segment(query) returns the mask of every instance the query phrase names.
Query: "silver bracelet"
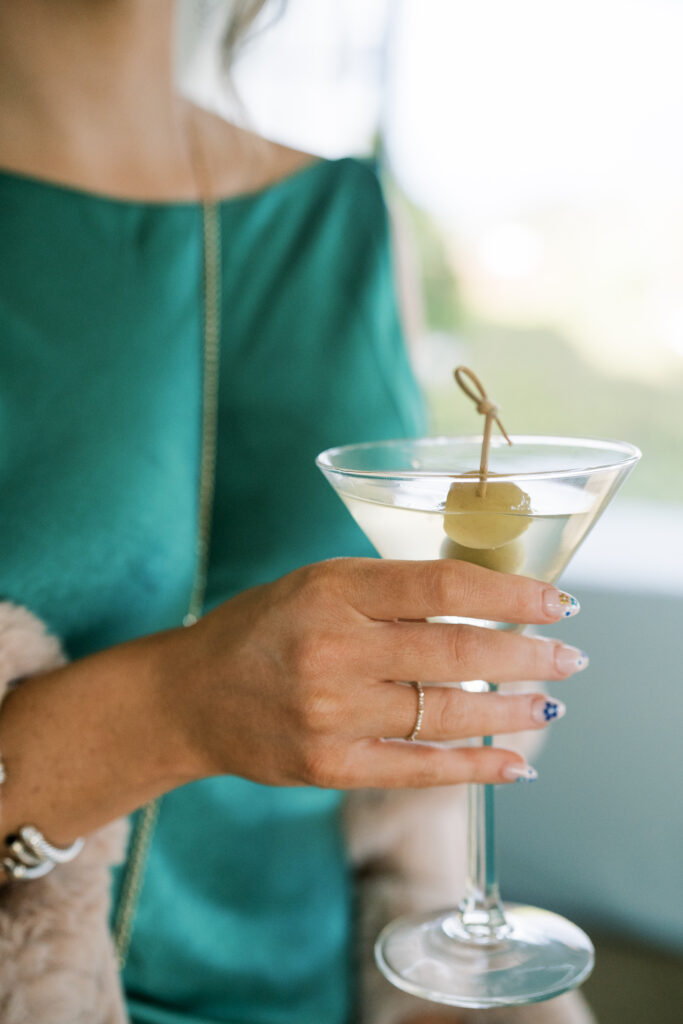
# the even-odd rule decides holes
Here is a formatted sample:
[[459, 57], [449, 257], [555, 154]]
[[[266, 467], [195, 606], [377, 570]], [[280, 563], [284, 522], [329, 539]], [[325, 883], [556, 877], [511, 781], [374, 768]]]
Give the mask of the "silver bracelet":
[[40, 831], [35, 826], [25, 825], [20, 828], [17, 833], [9, 835], [5, 840], [5, 844], [10, 852], [10, 856], [5, 856], [0, 862], [8, 876], [14, 880], [31, 880], [43, 877], [57, 865], [70, 862], [80, 853], [84, 845], [84, 841], [81, 837], [65, 848], [57, 847], [47, 841]]

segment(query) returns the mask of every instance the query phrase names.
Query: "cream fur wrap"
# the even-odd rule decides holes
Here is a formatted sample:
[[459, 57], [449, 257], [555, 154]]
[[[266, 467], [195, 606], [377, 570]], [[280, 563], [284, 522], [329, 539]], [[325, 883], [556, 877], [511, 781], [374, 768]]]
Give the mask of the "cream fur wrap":
[[[128, 824], [118, 820], [89, 837], [81, 855], [71, 863], [57, 867], [42, 880], [7, 884], [0, 891], [0, 1024], [125, 1024], [127, 1019], [108, 924], [110, 905], [110, 868], [123, 859]], [[357, 869], [360, 907], [358, 958], [361, 986], [358, 1024], [398, 1024], [420, 1014], [438, 1013], [438, 1008], [400, 992], [386, 982], [374, 966], [371, 947], [380, 928], [398, 914], [417, 909], [433, 909], [458, 902], [464, 886], [465, 864], [463, 839], [466, 815], [465, 788], [456, 788], [398, 792], [364, 791], [351, 794], [346, 803], [346, 830], [350, 853]], [[43, 624], [26, 609], [0, 601], [0, 702], [13, 681], [63, 665], [65, 660], [58, 641], [47, 633]], [[579, 992], [549, 1002], [526, 1007], [488, 1011], [443, 1010], [445, 1024], [595, 1024]], [[521, 743], [526, 749], [535, 742], [532, 735]]]
[[[110, 868], [123, 859], [128, 823], [118, 820], [89, 837], [80, 856], [70, 863], [58, 867], [42, 879], [8, 884], [0, 890], [0, 1021], [4, 1024], [124, 1024], [127, 1019], [108, 924], [111, 885]], [[58, 667], [65, 661], [58, 641], [47, 633], [41, 621], [23, 608], [0, 601], [0, 701], [11, 683], [22, 678]]]

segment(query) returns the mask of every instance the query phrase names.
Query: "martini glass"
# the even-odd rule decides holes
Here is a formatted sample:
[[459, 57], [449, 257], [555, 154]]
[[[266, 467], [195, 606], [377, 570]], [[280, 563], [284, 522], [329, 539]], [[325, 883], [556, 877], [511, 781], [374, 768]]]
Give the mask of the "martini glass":
[[[425, 560], [452, 557], [554, 583], [640, 457], [639, 449], [626, 443], [580, 438], [517, 436], [509, 447], [501, 437], [492, 439], [489, 461], [490, 482], [514, 484], [529, 496], [522, 512], [514, 508], [494, 514], [482, 510], [450, 511], [459, 503], [447, 501], [451, 489], [473, 487], [473, 468], [479, 465], [482, 437], [432, 438], [376, 442], [330, 449], [318, 456], [317, 464], [382, 558]], [[402, 917], [389, 924], [378, 937], [374, 951], [379, 968], [394, 985], [416, 996], [448, 1005], [479, 1008], [530, 1003], [552, 998], [582, 983], [591, 972], [595, 953], [587, 935], [564, 917], [539, 908], [501, 902], [495, 862], [493, 785], [469, 786], [468, 880], [461, 906]], [[481, 681], [461, 684], [469, 690], [492, 690], [496, 687]], [[492, 545], [475, 547], [461, 541], [491, 536]], [[476, 625], [519, 630], [525, 627], [477, 621]], [[443, 622], [474, 622], [464, 618], [439, 618]]]

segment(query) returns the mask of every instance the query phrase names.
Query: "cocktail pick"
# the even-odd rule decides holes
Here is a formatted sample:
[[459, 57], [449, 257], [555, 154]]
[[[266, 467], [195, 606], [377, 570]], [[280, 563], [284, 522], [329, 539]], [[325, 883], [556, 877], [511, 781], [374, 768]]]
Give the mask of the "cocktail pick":
[[[479, 377], [470, 369], [464, 366], [458, 366], [454, 371], [454, 377], [456, 382], [467, 396], [475, 403], [477, 412], [485, 416], [479, 475], [480, 480], [477, 490], [477, 495], [483, 499], [486, 495], [488, 472], [488, 465], [492, 426], [494, 421], [510, 446], [512, 443], [499, 417], [500, 407], [490, 399]], [[471, 388], [466, 379], [467, 376], [477, 390]]]

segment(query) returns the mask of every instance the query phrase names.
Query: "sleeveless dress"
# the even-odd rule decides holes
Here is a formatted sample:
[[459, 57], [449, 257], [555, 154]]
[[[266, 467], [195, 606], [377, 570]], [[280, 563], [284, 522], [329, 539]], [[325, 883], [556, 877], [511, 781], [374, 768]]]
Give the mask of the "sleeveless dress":
[[[7, 172], [0, 174], [0, 462], [1, 596], [31, 608], [63, 639], [71, 658], [179, 624], [187, 608], [194, 569], [199, 465], [202, 355], [202, 217], [199, 204], [117, 200]], [[206, 607], [312, 561], [340, 555], [370, 554], [369, 545], [314, 465], [315, 454], [331, 445], [410, 435], [421, 429], [421, 406], [404, 351], [396, 310], [385, 206], [373, 167], [349, 158], [314, 163], [264, 190], [221, 201], [222, 259], [222, 321], [217, 473]], [[123, 979], [134, 1024], [343, 1024], [353, 1019], [351, 880], [340, 829], [340, 793], [309, 788], [269, 788], [230, 776], [196, 782], [163, 797]]]

